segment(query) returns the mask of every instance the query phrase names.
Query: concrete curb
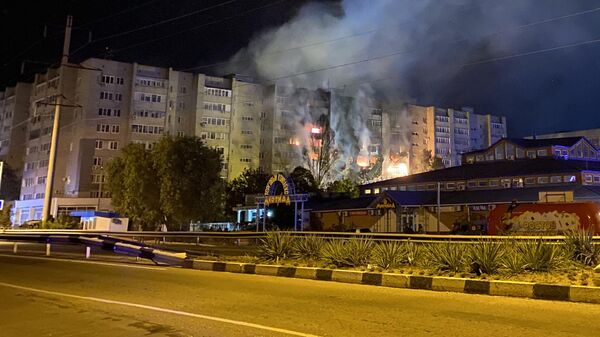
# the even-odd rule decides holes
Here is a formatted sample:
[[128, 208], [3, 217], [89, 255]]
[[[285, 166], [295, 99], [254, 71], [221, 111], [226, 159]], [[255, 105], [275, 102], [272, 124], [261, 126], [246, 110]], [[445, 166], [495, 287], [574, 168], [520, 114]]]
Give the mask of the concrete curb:
[[600, 287], [574, 286], [536, 283], [492, 280], [485, 280], [461, 278], [415, 275], [334, 269], [272, 265], [195, 260], [185, 264], [184, 268], [214, 271], [221, 271], [272, 276], [286, 277], [378, 286], [464, 293], [552, 300], [593, 303], [600, 303]]

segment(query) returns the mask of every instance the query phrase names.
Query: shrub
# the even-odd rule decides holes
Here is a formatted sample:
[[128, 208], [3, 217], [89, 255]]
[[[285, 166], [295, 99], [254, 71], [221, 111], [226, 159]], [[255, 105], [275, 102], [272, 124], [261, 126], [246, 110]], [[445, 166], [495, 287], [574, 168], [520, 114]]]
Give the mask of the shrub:
[[374, 245], [372, 240], [368, 238], [351, 238], [347, 243], [347, 261], [349, 266], [357, 267], [367, 265], [371, 257], [372, 250]]
[[321, 253], [321, 257], [329, 264], [339, 267], [347, 265], [347, 254], [346, 240], [333, 240], [325, 243], [322, 248]]
[[562, 256], [558, 248], [555, 244], [545, 243], [540, 239], [528, 240], [520, 242], [516, 245], [517, 252], [521, 255], [523, 264], [523, 269], [531, 271], [549, 271], [554, 269], [560, 265], [562, 261]]
[[467, 257], [470, 264], [476, 264], [483, 274], [495, 274], [502, 265], [502, 259], [505, 252], [503, 243], [494, 242], [489, 240], [481, 240], [468, 247], [470, 248]]
[[268, 261], [273, 261], [277, 262], [282, 259], [288, 258], [292, 254], [293, 243], [292, 238], [289, 234], [280, 232], [268, 232], [265, 238], [260, 240], [261, 241], [259, 246], [258, 255], [261, 258]]
[[295, 239], [293, 247], [293, 256], [297, 258], [311, 260], [316, 260], [320, 259], [321, 253], [322, 248], [325, 242], [323, 238], [315, 235], [309, 235]]
[[512, 246], [505, 251], [505, 253], [502, 258], [501, 263], [503, 267], [507, 269], [510, 274], [518, 274], [522, 272], [525, 268], [525, 263], [521, 254], [517, 248], [518, 243], [514, 242]]
[[588, 230], [570, 230], [565, 233], [565, 244], [564, 246], [567, 257], [573, 260], [589, 266], [595, 266], [600, 263], [600, 246], [594, 244], [592, 240], [593, 236], [593, 232]]
[[400, 266], [405, 258], [405, 253], [404, 246], [397, 241], [391, 241], [389, 242], [383, 242], [376, 245], [373, 249], [372, 258], [372, 262], [376, 265], [382, 268], [387, 269], [396, 267]]
[[361, 238], [359, 239], [354, 238], [347, 240], [334, 240], [326, 243], [321, 251], [321, 255], [324, 260], [338, 267], [347, 266], [358, 267], [367, 265], [370, 259], [373, 246], [373, 242], [367, 238]]
[[458, 244], [449, 242], [441, 242], [439, 243], [433, 243], [425, 246], [425, 255], [426, 259], [425, 264], [430, 267], [439, 270], [459, 272], [464, 268], [465, 260], [465, 250], [462, 244]]

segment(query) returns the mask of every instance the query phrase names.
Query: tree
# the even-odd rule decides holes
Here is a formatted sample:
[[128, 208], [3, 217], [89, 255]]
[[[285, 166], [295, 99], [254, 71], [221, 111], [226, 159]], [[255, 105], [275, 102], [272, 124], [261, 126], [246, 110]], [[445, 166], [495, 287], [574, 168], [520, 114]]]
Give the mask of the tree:
[[11, 215], [12, 204], [5, 203], [3, 208], [0, 212], [0, 228], [12, 228]]
[[153, 166], [159, 178], [160, 198], [160, 207], [167, 225], [172, 225], [181, 230], [181, 226], [186, 225], [193, 221], [205, 222], [215, 220], [222, 215], [224, 183], [220, 176], [223, 165], [220, 154], [217, 150], [207, 147], [199, 137], [163, 137], [154, 147], [152, 151]]
[[3, 165], [2, 177], [0, 191], [0, 199], [7, 201], [14, 200], [18, 200], [20, 195], [21, 182], [14, 170], [5, 162]]
[[358, 185], [348, 178], [344, 178], [346, 179], [334, 181], [328, 185], [327, 190], [329, 192], [342, 193], [346, 193], [350, 194], [351, 198], [357, 198], [359, 195], [359, 190]]
[[328, 178], [337, 157], [337, 152], [333, 145], [333, 133], [329, 123], [329, 119], [327, 115], [322, 115], [317, 122], [319, 129], [318, 133], [311, 133], [308, 146], [304, 148], [303, 153], [307, 167], [313, 177], [317, 188], [321, 188]]
[[245, 195], [254, 194], [262, 194], [268, 182], [270, 175], [259, 169], [246, 169], [242, 174], [227, 184], [226, 191], [226, 214], [233, 215], [233, 207], [245, 203]]
[[296, 193], [315, 193], [320, 191], [320, 188], [310, 170], [300, 166], [297, 166], [290, 174], [290, 176], [294, 182]]
[[445, 166], [442, 158], [437, 156], [433, 156], [431, 150], [423, 149], [422, 159], [423, 171], [428, 171], [441, 169], [445, 168]]
[[143, 145], [137, 144], [130, 144], [123, 148], [120, 156], [111, 160], [108, 164], [107, 170], [108, 178], [108, 182], [107, 186], [112, 198], [112, 204], [118, 212], [131, 218], [133, 222], [138, 223], [139, 229], [145, 230], [152, 229], [164, 218], [160, 205], [160, 192], [159, 177], [153, 166], [153, 160], [150, 152], [144, 149]]

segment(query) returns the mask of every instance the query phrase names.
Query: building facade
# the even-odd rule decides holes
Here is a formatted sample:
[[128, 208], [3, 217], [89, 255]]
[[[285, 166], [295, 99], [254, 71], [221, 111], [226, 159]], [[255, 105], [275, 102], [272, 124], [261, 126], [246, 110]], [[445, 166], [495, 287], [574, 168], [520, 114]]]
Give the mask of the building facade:
[[20, 182], [23, 170], [24, 159], [26, 148], [25, 144], [27, 137], [27, 127], [30, 103], [29, 98], [31, 94], [31, 84], [27, 83], [18, 83], [13, 87], [9, 87], [0, 93], [0, 160], [7, 164], [13, 171]]

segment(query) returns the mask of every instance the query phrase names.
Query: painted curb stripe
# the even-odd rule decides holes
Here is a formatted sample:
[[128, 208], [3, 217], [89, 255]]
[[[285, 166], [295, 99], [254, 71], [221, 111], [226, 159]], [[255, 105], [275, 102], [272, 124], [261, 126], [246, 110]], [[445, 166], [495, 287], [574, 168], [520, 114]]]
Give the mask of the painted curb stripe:
[[409, 287], [413, 289], [418, 289], [431, 290], [432, 286], [432, 277], [420, 276], [412, 276], [412, 274], [409, 278]]
[[316, 270], [315, 279], [320, 280], [327, 281], [331, 281], [332, 279], [332, 275], [333, 271], [330, 269], [318, 269]]
[[286, 277], [293, 277], [295, 276], [296, 268], [294, 267], [279, 267], [277, 271], [277, 276]]
[[478, 294], [482, 294], [489, 295], [490, 291], [490, 285], [489, 281], [471, 280], [466, 280], [465, 282], [464, 291], [465, 293]]
[[362, 278], [362, 282], [363, 284], [380, 286], [382, 283], [382, 274], [378, 273], [363, 273]]
[[556, 300], [569, 301], [569, 286], [565, 286], [544, 284], [533, 284], [533, 297], [536, 298], [543, 299]]

